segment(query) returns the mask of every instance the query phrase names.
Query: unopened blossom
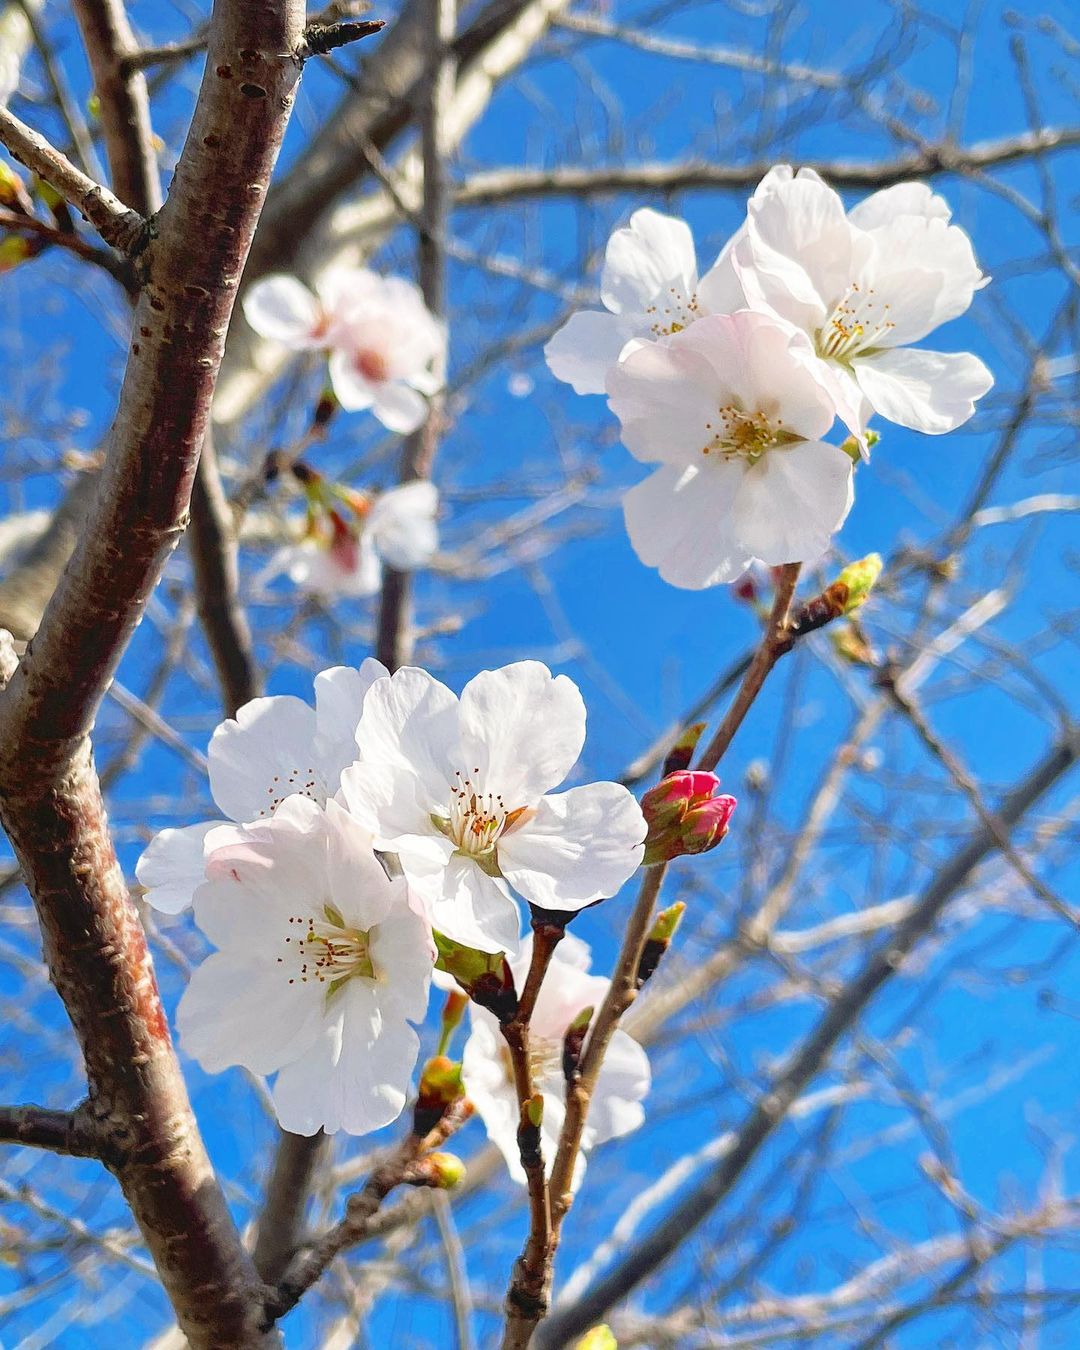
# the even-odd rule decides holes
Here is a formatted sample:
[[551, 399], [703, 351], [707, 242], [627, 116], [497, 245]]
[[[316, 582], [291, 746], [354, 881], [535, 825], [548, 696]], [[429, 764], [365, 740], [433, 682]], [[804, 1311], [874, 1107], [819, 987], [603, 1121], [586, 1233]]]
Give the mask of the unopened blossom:
[[194, 920], [217, 950], [196, 969], [177, 1009], [182, 1048], [211, 1073], [238, 1064], [258, 1074], [277, 1074], [272, 1096], [280, 1124], [293, 1133], [310, 1136], [319, 1130], [364, 1134], [396, 1120], [404, 1105], [420, 1042], [412, 1025], [425, 1016], [434, 953], [428, 925], [412, 905], [404, 879], [390, 880], [373, 852], [370, 835], [333, 800], [324, 808], [305, 796], [291, 796], [265, 821], [219, 830], [206, 862], [206, 879], [194, 895]]
[[[534, 1091], [542, 1095], [541, 1148], [546, 1167], [550, 1169], [565, 1115], [564, 1039], [572, 1024], [586, 1009], [600, 1009], [611, 981], [588, 973], [591, 958], [588, 946], [568, 933], [557, 947], [540, 990], [529, 1028], [529, 1055]], [[482, 1119], [489, 1136], [504, 1155], [511, 1177], [524, 1184], [517, 1139], [520, 1107], [515, 1090], [508, 1051], [495, 1016], [472, 1003], [470, 1010], [471, 1032], [463, 1051], [462, 1072], [466, 1094]], [[576, 1190], [585, 1169], [584, 1154], [596, 1145], [635, 1130], [644, 1120], [642, 1100], [649, 1091], [651, 1076], [648, 1058], [642, 1047], [625, 1032], [616, 1029], [608, 1046], [594, 1089], [573, 1181]], [[524, 941], [520, 955], [512, 962], [517, 987], [523, 987], [531, 955], [531, 939]]]
[[361, 759], [342, 776], [343, 799], [376, 838], [376, 847], [396, 854], [411, 885], [427, 902], [433, 927], [455, 941], [485, 952], [516, 951], [521, 921], [510, 887], [531, 903], [550, 910], [572, 911], [615, 894], [641, 863], [646, 825], [634, 797], [618, 783], [599, 782], [554, 793], [576, 763], [584, 743], [586, 712], [576, 684], [532, 660], [480, 673], [466, 684], [460, 698], [420, 668], [404, 668], [370, 688], [356, 735]]
[[608, 375], [609, 406], [622, 422], [622, 441], [638, 459], [661, 466], [624, 496], [624, 513], [630, 538], [639, 557], [673, 585], [695, 589], [735, 580], [756, 559], [768, 565], [813, 561], [824, 553], [852, 504], [852, 461], [841, 449], [824, 441], [835, 417], [835, 400], [806, 336], [796, 328], [770, 316], [743, 311], [703, 317], [686, 330], [634, 348]]
[[737, 803], [734, 797], [718, 792], [719, 779], [711, 772], [683, 770], [670, 773], [643, 795], [641, 807], [649, 828], [644, 861], [647, 865], [708, 851], [717, 846], [726, 835]]
[[605, 310], [577, 311], [545, 346], [545, 359], [556, 377], [571, 384], [578, 394], [604, 393], [607, 374], [632, 340], [650, 340], [683, 330], [707, 312], [724, 312], [744, 302], [726, 250], [714, 268], [699, 282], [693, 237], [685, 221], [645, 208], [632, 214], [629, 226], [614, 232], [607, 246], [600, 291]]
[[428, 480], [409, 483], [378, 494], [367, 494], [327, 483], [317, 475], [311, 475], [312, 482], [305, 485], [308, 495], [308, 508], [301, 537], [277, 550], [256, 579], [261, 586], [283, 573], [300, 589], [325, 598], [371, 596], [381, 587], [382, 563], [401, 571], [413, 571], [429, 563], [439, 547], [436, 520], [439, 493]]
[[445, 327], [429, 312], [417, 287], [403, 277], [383, 277], [364, 268], [333, 268], [318, 280], [314, 294], [293, 276], [275, 275], [258, 281], [243, 299], [245, 317], [257, 332], [295, 350], [322, 349], [329, 351], [329, 374], [334, 393], [343, 408], [353, 411], [369, 408], [388, 429], [405, 434], [418, 428], [427, 413], [426, 397], [436, 391], [439, 381], [433, 369], [445, 355]]
[[977, 289], [986, 284], [965, 231], [950, 222], [949, 206], [925, 184], [910, 181], [875, 193], [846, 213], [840, 197], [812, 170], [779, 166], [771, 171], [749, 202], [746, 226], [733, 251], [734, 266], [750, 306], [786, 318], [810, 336], [816, 354], [837, 384], [840, 411], [861, 431], [872, 414], [931, 435], [949, 432], [967, 420], [994, 381], [983, 362], [972, 354], [915, 349], [910, 346], [967, 310]]
[[[343, 769], [356, 759], [355, 731], [369, 687], [388, 672], [378, 661], [368, 658], [359, 669], [338, 666], [319, 673], [314, 679], [315, 709], [296, 696], [285, 695], [253, 699], [215, 730], [207, 752], [210, 792], [222, 816], [233, 822], [252, 822], [270, 817], [285, 799], [297, 793], [323, 806], [338, 790]], [[226, 822], [220, 819], [160, 831], [137, 863], [136, 878], [145, 889], [147, 902], [165, 913], [178, 913], [191, 903], [192, 895], [205, 879], [206, 851], [215, 830]]]

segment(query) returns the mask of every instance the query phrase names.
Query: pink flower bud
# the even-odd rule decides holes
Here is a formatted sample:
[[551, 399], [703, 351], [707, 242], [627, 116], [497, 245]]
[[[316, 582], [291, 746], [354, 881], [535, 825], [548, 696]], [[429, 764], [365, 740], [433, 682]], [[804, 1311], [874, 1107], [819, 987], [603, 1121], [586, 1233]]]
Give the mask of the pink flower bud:
[[736, 805], [736, 798], [722, 793], [688, 812], [682, 823], [682, 839], [686, 853], [695, 854], [707, 851], [719, 844], [728, 831], [730, 821]]
[[717, 793], [719, 779], [713, 773], [687, 770], [670, 774], [644, 795], [641, 806], [649, 827], [644, 863], [650, 865], [685, 855], [705, 852], [719, 844], [727, 832], [736, 803], [735, 797]]

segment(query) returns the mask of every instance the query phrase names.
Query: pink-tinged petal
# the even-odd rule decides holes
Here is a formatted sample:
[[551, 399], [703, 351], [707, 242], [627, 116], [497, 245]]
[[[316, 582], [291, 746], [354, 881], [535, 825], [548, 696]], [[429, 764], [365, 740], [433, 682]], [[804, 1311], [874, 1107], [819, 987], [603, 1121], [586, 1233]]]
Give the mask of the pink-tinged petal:
[[641, 862], [646, 828], [639, 805], [627, 789], [618, 784], [602, 781], [543, 798], [534, 812], [500, 839], [497, 852], [504, 877], [531, 903], [553, 910], [576, 910], [599, 899], [613, 896], [637, 869]]
[[448, 789], [462, 763], [458, 730], [458, 700], [450, 689], [419, 668], [403, 667], [388, 680], [377, 682], [368, 693], [356, 740], [364, 760], [384, 762], [415, 773], [436, 802], [446, 804]]
[[443, 875], [440, 895], [431, 899], [430, 910], [432, 927], [452, 940], [485, 952], [516, 952], [520, 938], [520, 911], [501, 882], [489, 876], [470, 858], [455, 853], [449, 861]]
[[375, 399], [378, 386], [365, 376], [359, 368], [352, 351], [338, 348], [331, 353], [328, 364], [329, 377], [334, 393], [343, 409], [350, 411], [360, 411], [371, 407]]
[[724, 461], [706, 463], [702, 469], [665, 465], [623, 496], [624, 517], [632, 546], [643, 563], [656, 568], [669, 584], [688, 589], [700, 589], [734, 580], [745, 571], [753, 555], [747, 552], [739, 539], [735, 514], [736, 493], [745, 470], [742, 462]]
[[623, 443], [638, 460], [683, 465], [709, 445], [714, 435], [718, 409], [730, 400], [732, 393], [731, 379], [717, 374], [714, 363], [702, 358], [699, 341], [689, 345], [685, 340], [704, 324], [717, 324], [720, 320], [703, 318], [682, 333], [632, 349], [618, 365], [609, 370], [607, 386], [611, 411], [620, 419]]
[[632, 338], [650, 332], [643, 317], [608, 313], [604, 311], [580, 311], [573, 314], [545, 345], [544, 354], [548, 366], [557, 379], [570, 384], [578, 395], [604, 394], [607, 373], [618, 361], [626, 345]]
[[221, 823], [212, 821], [185, 827], [164, 829], [157, 834], [140, 858], [135, 869], [136, 880], [146, 889], [146, 901], [160, 912], [171, 914], [179, 913], [191, 905], [194, 893], [205, 881], [204, 840]]
[[294, 695], [255, 699], [239, 709], [235, 718], [224, 721], [213, 734], [208, 751], [209, 780], [213, 798], [224, 815], [236, 821], [250, 821], [270, 815], [283, 798], [297, 792], [325, 802], [327, 787], [316, 765], [313, 746], [317, 728], [315, 711]]
[[948, 433], [965, 422], [974, 414], [976, 401], [992, 387], [993, 376], [982, 361], [971, 353], [945, 353], [906, 348], [879, 352], [853, 362], [854, 374], [862, 391], [877, 413], [892, 422], [932, 435]]
[[491, 671], [482, 671], [465, 685], [460, 702], [460, 726], [463, 773], [477, 783], [483, 792], [502, 797], [507, 812], [530, 806], [565, 779], [581, 753], [585, 736], [586, 710], [577, 686], [566, 675], [555, 676], [539, 661], [522, 661]]
[[374, 386], [372, 408], [374, 415], [391, 431], [404, 435], [415, 431], [426, 419], [428, 408], [428, 402], [419, 392], [403, 381], [389, 381]]
[[771, 566], [785, 563], [814, 561], [828, 549], [833, 533], [840, 527], [853, 501], [853, 476], [851, 459], [837, 447], [821, 442], [804, 442], [793, 446], [769, 450], [745, 473], [737, 495], [734, 514], [739, 538], [748, 553]]
[[696, 260], [692, 235], [685, 221], [646, 208], [633, 212], [629, 227], [616, 231], [608, 241], [601, 283], [601, 293], [605, 306], [614, 313], [640, 312], [674, 288], [681, 297], [689, 298], [696, 288]]
[[245, 316], [251, 327], [262, 336], [279, 342], [293, 349], [302, 350], [326, 345], [321, 306], [309, 290], [294, 277], [282, 274], [266, 277], [255, 283], [245, 295], [242, 302]]
[[321, 1021], [322, 995], [319, 985], [290, 985], [278, 966], [269, 966], [258, 954], [225, 952], [212, 954], [193, 973], [178, 1006], [176, 1018], [183, 1051], [211, 1073], [239, 1064], [258, 1074], [269, 1074], [309, 1050], [318, 1035]]

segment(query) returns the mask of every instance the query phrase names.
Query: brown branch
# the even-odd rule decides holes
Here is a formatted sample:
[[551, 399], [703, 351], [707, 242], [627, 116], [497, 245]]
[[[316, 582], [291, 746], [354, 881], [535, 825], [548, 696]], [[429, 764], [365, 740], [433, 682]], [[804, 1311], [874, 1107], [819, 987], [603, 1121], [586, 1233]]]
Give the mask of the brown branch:
[[87, 242], [79, 233], [60, 229], [56, 224], [17, 212], [0, 208], [0, 232], [30, 234], [40, 241], [40, 247], [51, 246], [58, 247], [105, 271], [132, 296], [136, 288], [134, 271], [126, 261], [110, 249], [97, 247]]
[[[420, 112], [423, 168], [423, 192], [418, 243], [419, 281], [427, 308], [437, 317], [444, 317], [446, 309], [446, 257], [444, 239], [448, 205], [448, 185], [443, 125], [453, 90], [455, 73], [452, 51], [456, 5], [450, 0], [423, 0], [422, 8], [428, 27], [428, 77], [426, 93]], [[392, 673], [410, 657], [412, 576], [385, 566], [377, 623], [376, 656]], [[401, 457], [398, 482], [404, 483], [430, 477], [442, 427], [444, 400], [439, 394], [433, 397], [424, 424], [406, 440]], [[445, 365], [434, 373], [445, 380]]]
[[262, 1209], [259, 1216], [253, 1259], [261, 1278], [271, 1287], [281, 1282], [300, 1245], [303, 1235], [306, 1202], [313, 1188], [314, 1180], [329, 1150], [329, 1137], [320, 1130], [315, 1136], [299, 1136], [283, 1130], [279, 1139]]
[[122, 0], [73, 0], [73, 10], [81, 31], [99, 103], [99, 113], [114, 191], [120, 198], [145, 217], [152, 216], [161, 206], [162, 197], [150, 118], [149, 98], [144, 74], [128, 65], [128, 57], [138, 49]]
[[271, 1324], [288, 1313], [320, 1278], [333, 1261], [351, 1247], [365, 1240], [379, 1228], [379, 1210], [391, 1191], [402, 1185], [426, 1187], [442, 1184], [429, 1156], [450, 1138], [469, 1117], [472, 1109], [463, 1102], [448, 1111], [436, 1127], [424, 1137], [409, 1133], [372, 1172], [362, 1189], [347, 1199], [345, 1217], [294, 1260], [276, 1290], [266, 1302], [265, 1313], [267, 1324]]
[[108, 1139], [89, 1109], [88, 1102], [72, 1111], [55, 1110], [32, 1105], [0, 1107], [0, 1142], [27, 1146], [75, 1157], [102, 1157], [108, 1150]]
[[551, 1212], [541, 1141], [540, 1122], [531, 1117], [536, 1101], [529, 1051], [529, 1033], [532, 1014], [555, 949], [565, 933], [563, 927], [534, 920], [531, 962], [514, 1016], [500, 1027], [509, 1052], [519, 1109], [518, 1147], [528, 1191], [530, 1223], [528, 1235], [521, 1255], [514, 1267], [505, 1300], [506, 1320], [502, 1350], [524, 1350], [538, 1319], [545, 1316], [553, 1250]]
[[136, 253], [147, 240], [147, 222], [141, 214], [130, 209], [107, 188], [87, 176], [44, 138], [5, 109], [0, 108], [0, 141], [14, 158], [45, 181], [70, 203], [93, 225], [104, 240], [126, 255]]
[[[982, 826], [942, 868], [907, 917], [872, 953], [859, 973], [842, 988], [783, 1073], [777, 1077], [737, 1131], [730, 1150], [674, 1209], [644, 1238], [627, 1252], [618, 1266], [571, 1306], [558, 1310], [538, 1329], [534, 1343], [536, 1350], [552, 1350], [567, 1345], [601, 1319], [612, 1306], [663, 1264], [731, 1191], [806, 1086], [825, 1067], [838, 1041], [856, 1022], [879, 989], [895, 976], [918, 943], [930, 932], [948, 903], [964, 888], [975, 869], [998, 846], [993, 832]], [[1080, 760], [1080, 731], [1071, 728], [1009, 794], [997, 814], [1009, 829]]]
[[[557, 196], [593, 197], [597, 195], [628, 192], [661, 194], [696, 189], [752, 191], [773, 164], [764, 160], [740, 166], [704, 161], [559, 167], [550, 169], [492, 169], [474, 173], [454, 191], [454, 206], [483, 206], [526, 198]], [[965, 146], [936, 145], [890, 159], [874, 161], [812, 160], [803, 162], [818, 171], [833, 187], [877, 190], [909, 179], [1003, 167], [1039, 155], [1080, 146], [1080, 127], [1047, 128]]]
[[191, 1346], [198, 1350], [275, 1345], [261, 1329], [261, 1287], [230, 1216], [196, 1127], [169, 1034], [144, 936], [109, 837], [88, 738], [98, 705], [166, 560], [184, 528], [189, 496], [238, 281], [286, 122], [299, 67], [292, 55], [304, 21], [300, 0], [217, 0], [207, 65], [187, 140], [157, 230], [142, 259], [145, 281], [135, 314], [133, 341], [104, 467], [76, 549], [46, 610], [36, 637], [0, 699], [0, 812], [39, 913], [46, 960], [82, 1047], [93, 1110], [118, 1142], [114, 1169]]
[[764, 636], [746, 672], [735, 699], [716, 732], [700, 756], [697, 768], [712, 772], [722, 758], [776, 662], [790, 649], [792, 640], [787, 631], [788, 614], [800, 571], [800, 563], [784, 565], [776, 583], [773, 604]]

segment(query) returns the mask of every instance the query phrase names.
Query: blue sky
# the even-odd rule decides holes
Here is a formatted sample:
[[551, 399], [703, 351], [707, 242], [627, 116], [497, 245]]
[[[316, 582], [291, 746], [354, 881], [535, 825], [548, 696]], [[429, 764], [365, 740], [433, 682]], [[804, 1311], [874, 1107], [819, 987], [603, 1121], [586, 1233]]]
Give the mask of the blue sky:
[[[597, 477], [594, 500], [558, 516], [557, 549], [530, 530], [497, 576], [482, 585], [436, 573], [419, 583], [420, 621], [456, 614], [460, 629], [424, 640], [418, 657], [457, 688], [478, 668], [529, 655], [545, 659], [580, 682], [591, 717], [582, 777], [615, 776], [755, 638], [754, 617], [722, 588], [701, 594], [672, 590], [633, 557], [617, 509], [618, 490], [638, 477], [601, 399], [580, 399], [552, 379], [534, 346], [463, 390], [437, 464], [448, 555], [535, 501], [534, 488], [586, 469]], [[873, 1008], [864, 1033], [885, 1042], [909, 1019], [918, 1031], [894, 1050], [906, 1076], [946, 1101], [984, 1083], [988, 1064], [1017, 1074], [947, 1123], [964, 1188], [984, 1206], [1032, 1205], [1052, 1154], [1076, 1121], [1076, 956], [1059, 924], [960, 910], [918, 976], [889, 989]], [[604, 160], [892, 158], [896, 142], [842, 96], [792, 95], [770, 112], [759, 79], [563, 34], [495, 102], [466, 144], [457, 169]], [[999, 381], [969, 427], [941, 441], [891, 427], [857, 482], [857, 503], [837, 542], [843, 558], [940, 540], [968, 499], [1025, 371], [1015, 323], [1040, 342], [1068, 288], [1037, 231], [1008, 200], [968, 181], [938, 180], [995, 283], [934, 344], [979, 352]], [[693, 898], [683, 961], [702, 960], [767, 878], [779, 874], [792, 830], [855, 712], [820, 639], [785, 662], [723, 762], [724, 784], [744, 799], [729, 841], [685, 874]], [[91, 451], [111, 414], [123, 358], [123, 307], [104, 279], [65, 295], [71, 265], [47, 259], [1, 279], [9, 407], [27, 426], [7, 447], [2, 490], [9, 511], [56, 500], [56, 476], [38, 471], [21, 484], [14, 469], [52, 464], [56, 445]], [[742, 1118], [750, 1087], [816, 1018], [819, 1004], [808, 997], [685, 1033], [658, 1056], [651, 1123], [638, 1135], [606, 1150], [570, 1221], [559, 1271], [570, 1272], [644, 1184], [670, 1160]], [[762, 1273], [772, 1287], [794, 1293], [828, 1287], [881, 1253], [888, 1236], [914, 1241], [959, 1228], [956, 1212], [924, 1182], [918, 1160], [929, 1146], [893, 1095], [882, 1089], [835, 1124], [832, 1159], [808, 1197], [806, 1230], [780, 1246]], [[789, 922], [795, 927], [919, 889], [971, 823], [971, 812], [901, 727], [888, 724], [870, 742], [879, 760], [856, 772], [810, 868]], [[1052, 23], [1068, 24], [1069, 5], [1044, 5], [1007, 25], [1005, 5], [936, 5], [873, 79], [873, 99], [932, 139], [946, 126], [956, 56], [945, 27], [975, 16], [969, 98], [954, 131], [963, 144], [1018, 133], [1029, 118], [1008, 43], [1018, 33], [1030, 42], [1041, 114], [1047, 125], [1074, 125], [1077, 113]], [[1058, 513], [980, 530], [941, 609], [951, 618], [997, 585], [1022, 588], [988, 632], [1007, 653], [1024, 653], [1067, 703], [1080, 671], [1072, 629], [1043, 640], [1075, 588], [1076, 517]], [[610, 197], [588, 208], [561, 202], [455, 215], [453, 234], [481, 251], [528, 259], [573, 286], [596, 283], [578, 274], [584, 241], [595, 249], [638, 204], [678, 210], [691, 221], [706, 265], [742, 216], [740, 193], [692, 192], [678, 198]], [[1054, 732], [1053, 716], [1031, 679], [1003, 667], [990, 682], [966, 680], [964, 661], [986, 656], [982, 638], [934, 677], [925, 695], [932, 722], [993, 795], [1038, 759]], [[307, 692], [313, 667], [365, 656], [371, 607], [354, 601], [333, 616], [301, 615], [285, 590], [251, 609], [271, 692]], [[751, 1247], [784, 1209], [811, 1153], [792, 1149], [822, 1127], [818, 1116], [788, 1127], [767, 1148], [733, 1200], [647, 1294], [645, 1307], [667, 1307], [701, 1276], [698, 1262], [749, 1214]], [[240, 1218], [247, 1219], [272, 1131], [239, 1073], [210, 1078], [189, 1065], [195, 1106]], [[561, 303], [541, 291], [451, 264], [451, 376], [493, 340], [557, 316]], [[116, 793], [112, 809], [125, 865], [133, 865], [151, 824], [185, 823], [210, 813], [204, 786], [171, 751], [152, 744]], [[1074, 435], [1063, 420], [1076, 377], [1055, 382], [991, 493], [990, 505], [1077, 489]], [[784, 59], [850, 70], [889, 46], [899, 11], [870, 2], [841, 30], [834, 5], [808, 0], [780, 32]], [[523, 1231], [524, 1211], [507, 1185], [463, 1205], [460, 1221], [477, 1290], [496, 1298]], [[167, 1315], [153, 1283], [131, 1272], [131, 1304], [93, 1303], [51, 1343], [140, 1345]], [[14, 1157], [10, 1167], [62, 1205], [77, 1194], [77, 1214], [96, 1232], [124, 1219], [113, 1187], [92, 1165]], [[703, 43], [763, 51], [771, 27], [756, 8], [708, 4], [656, 9], [655, 32]], [[202, 639], [193, 632], [185, 665], [168, 683], [162, 714], [201, 750], [217, 717]], [[372, 1344], [449, 1345], [445, 1311], [422, 1293], [391, 1289], [370, 1321]], [[80, 1089], [62, 1059], [37, 1047], [24, 1064], [16, 1027], [5, 1037], [6, 1097], [71, 1104]], [[378, 429], [358, 415], [341, 419], [313, 462], [365, 485], [388, 483], [393, 460], [372, 455]], [[1013, 1344], [968, 1311], [923, 1316], [895, 1334], [898, 1347]], [[285, 153], [290, 160], [332, 106], [339, 89], [331, 73], [308, 71]], [[1, 1344], [18, 1347], [66, 1304], [64, 1288], [0, 1315]], [[866, 619], [875, 641], [902, 653], [918, 585], [907, 584], [899, 601], [875, 603]], [[581, 919], [601, 971], [609, 965], [631, 899], [628, 892]], [[162, 650], [159, 630], [144, 624], [122, 666], [121, 681], [142, 692]], [[1076, 244], [1074, 152], [1050, 159], [1065, 246]], [[256, 457], [282, 434], [277, 403], [259, 409], [230, 450]], [[1047, 878], [1063, 896], [1077, 890], [1068, 832], [1046, 852]], [[754, 962], [721, 995], [733, 1011], [773, 982], [774, 970]], [[154, 122], [170, 144], [187, 108], [184, 86], [161, 99]], [[182, 22], [143, 2], [131, 10], [157, 41], [182, 31]], [[995, 172], [995, 181], [1040, 201], [1039, 172], [1030, 164]], [[1038, 1346], [1075, 1344], [1080, 1316], [1049, 1319]], [[161, 612], [175, 613], [188, 573], [178, 557], [160, 594]], [[65, 68], [80, 98], [87, 91], [74, 37], [60, 26]], [[65, 1037], [61, 1009], [44, 989], [31, 1003], [37, 1021]], [[1069, 1286], [1061, 1248], [1047, 1250], [1041, 1276], [1048, 1288]], [[289, 1345], [313, 1345], [312, 1312], [302, 1308], [288, 1323]], [[756, 805], [744, 779], [755, 761], [769, 767], [770, 790]], [[408, 270], [411, 241], [400, 231], [378, 261]], [[1006, 1256], [998, 1266], [1005, 1288], [1024, 1285], [1025, 1258]], [[170, 1009], [183, 984], [166, 953], [158, 961]], [[417, 1270], [442, 1285], [429, 1234], [417, 1254]], [[618, 4], [615, 18], [645, 27], [650, 9]], [[1047, 820], [1071, 795], [1066, 783], [1038, 811]], [[166, 932], [188, 954], [199, 945], [182, 924]], [[1074, 329], [1048, 355], [1076, 358]], [[511, 373], [532, 379], [529, 397], [511, 392]], [[866, 1150], [864, 1141], [893, 1126], [900, 1136]], [[478, 1343], [489, 1344], [493, 1322], [478, 1314]], [[460, 1139], [466, 1153], [482, 1141], [475, 1124]], [[5, 964], [0, 986], [10, 992], [21, 976]], [[11, 944], [32, 954], [32, 938], [14, 929]], [[859, 698], [871, 693], [863, 675], [847, 675]], [[311, 382], [290, 411], [303, 422]], [[56, 1269], [56, 1255], [41, 1254], [39, 1275]], [[877, 1229], [854, 1221], [872, 1205]], [[0, 1271], [0, 1293], [22, 1284]], [[119, 719], [106, 708], [103, 742]]]

